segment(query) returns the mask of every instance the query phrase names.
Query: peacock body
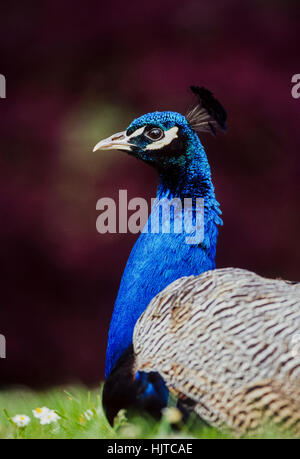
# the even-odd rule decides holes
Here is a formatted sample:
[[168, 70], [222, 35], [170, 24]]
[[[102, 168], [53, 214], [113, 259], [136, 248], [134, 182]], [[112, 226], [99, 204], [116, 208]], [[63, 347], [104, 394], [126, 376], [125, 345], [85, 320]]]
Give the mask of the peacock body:
[[300, 285], [279, 280], [267, 279], [242, 269], [225, 268], [206, 272], [198, 276], [190, 276], [176, 280], [153, 299], [135, 326], [133, 341], [135, 358], [133, 371], [158, 372], [166, 383], [168, 388], [207, 422], [218, 427], [228, 426], [237, 431], [256, 429], [268, 419], [299, 432], [300, 409]]
[[[158, 417], [168, 400], [168, 391], [177, 395], [181, 409], [195, 411], [201, 418], [218, 427], [227, 425], [239, 431], [258, 427], [268, 416], [296, 429], [300, 414], [299, 369], [300, 359], [295, 349], [299, 328], [300, 284], [265, 279], [247, 271], [232, 268], [215, 270], [215, 260], [218, 226], [222, 224], [219, 205], [215, 197], [209, 164], [197, 131], [225, 129], [226, 113], [220, 103], [205, 88], [191, 87], [199, 102], [186, 117], [174, 112], [156, 112], [147, 114], [133, 121], [126, 131], [114, 135], [98, 143], [94, 150], [120, 149], [156, 168], [159, 179], [156, 199], [193, 198], [192, 212], [196, 213], [195, 198], [204, 199], [204, 239], [198, 244], [187, 244], [185, 231], [178, 233], [172, 229], [168, 234], [163, 231], [163, 220], [157, 232], [142, 232], [129, 257], [121, 282], [110, 326], [106, 358], [106, 380], [103, 393], [103, 404], [110, 423], [121, 408], [144, 410]], [[148, 226], [157, 211], [154, 204]]]

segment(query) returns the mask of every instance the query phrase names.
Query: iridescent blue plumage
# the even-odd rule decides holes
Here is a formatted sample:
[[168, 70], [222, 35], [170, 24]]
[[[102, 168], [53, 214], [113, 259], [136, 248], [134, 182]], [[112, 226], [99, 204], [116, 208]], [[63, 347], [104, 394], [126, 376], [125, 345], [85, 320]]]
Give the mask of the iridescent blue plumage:
[[[136, 322], [155, 296], [175, 280], [184, 276], [196, 275], [215, 268], [216, 247], [218, 231], [217, 226], [221, 224], [219, 204], [216, 200], [208, 160], [196, 130], [208, 130], [214, 133], [217, 126], [225, 130], [226, 112], [210, 92], [203, 88], [193, 87], [192, 91], [200, 98], [198, 104], [187, 117], [175, 112], [168, 111], [148, 113], [134, 120], [124, 132], [116, 134], [98, 143], [94, 149], [120, 149], [150, 165], [156, 169], [159, 177], [156, 199], [146, 227], [149, 231], [143, 231], [136, 242], [129, 257], [121, 282], [113, 313], [109, 331], [105, 370], [106, 380], [103, 395], [103, 403], [108, 418], [111, 422], [120, 408], [131, 408], [145, 410], [157, 416], [167, 401], [168, 393], [164, 382], [157, 373], [148, 374], [134, 370], [134, 357], [132, 345], [133, 332]], [[204, 200], [204, 237], [199, 241], [187, 244], [187, 236], [191, 235], [190, 228], [184, 224], [189, 211], [194, 222], [199, 211], [197, 201]], [[159, 204], [163, 198], [169, 203], [174, 199], [180, 200], [183, 205], [179, 215], [182, 231], [178, 232], [175, 228], [178, 217], [173, 209], [167, 216], [160, 212]], [[158, 231], [150, 231], [153, 221], [160, 216]], [[192, 197], [192, 208], [186, 210], [184, 200]], [[165, 218], [170, 219], [170, 232], [165, 232]]]
[[197, 197], [204, 198], [205, 210], [205, 239], [200, 246], [186, 244], [185, 240], [186, 234], [153, 234], [149, 233], [140, 235], [131, 253], [123, 275], [110, 326], [106, 359], [106, 378], [124, 350], [131, 344], [134, 325], [153, 297], [173, 281], [179, 277], [198, 274], [215, 267], [215, 259], [217, 236], [218, 232], [217, 225], [221, 223], [219, 205], [215, 198], [214, 189], [211, 179], [210, 167], [203, 147], [196, 133], [189, 125], [185, 117], [178, 113], [172, 112], [155, 112], [143, 116], [133, 121], [126, 131], [128, 136], [139, 128], [146, 125], [154, 125], [166, 130], [179, 125], [183, 143], [182, 150], [171, 157], [167, 155], [158, 157], [144, 150], [145, 141], [140, 143], [140, 150], [134, 153], [138, 158], [153, 164], [158, 169], [159, 177], [159, 183], [157, 191], [157, 198], [174, 198]]

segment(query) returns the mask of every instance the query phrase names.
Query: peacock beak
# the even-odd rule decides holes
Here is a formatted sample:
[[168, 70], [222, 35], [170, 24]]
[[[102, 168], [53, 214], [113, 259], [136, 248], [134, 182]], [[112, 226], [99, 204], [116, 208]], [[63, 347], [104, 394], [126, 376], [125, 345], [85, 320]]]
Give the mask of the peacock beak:
[[126, 131], [124, 131], [115, 134], [97, 143], [93, 150], [93, 152], [100, 150], [109, 150], [114, 149], [121, 150], [132, 151], [132, 146], [135, 146], [132, 144], [130, 144], [128, 136], [126, 135]]

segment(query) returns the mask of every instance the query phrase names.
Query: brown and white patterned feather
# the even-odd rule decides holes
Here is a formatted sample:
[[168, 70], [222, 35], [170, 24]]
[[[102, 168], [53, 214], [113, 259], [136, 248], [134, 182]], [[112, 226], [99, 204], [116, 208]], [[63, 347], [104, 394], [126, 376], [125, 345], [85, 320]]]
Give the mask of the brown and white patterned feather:
[[252, 272], [240, 269], [226, 268], [206, 272], [198, 276], [184, 277], [175, 281], [153, 299], [135, 326], [133, 341], [136, 358], [136, 368], [145, 372], [158, 371], [170, 390], [183, 400], [190, 399], [198, 415], [210, 424], [219, 427], [226, 425], [240, 432], [257, 428], [268, 419], [299, 432], [300, 428], [300, 284], [263, 278]]

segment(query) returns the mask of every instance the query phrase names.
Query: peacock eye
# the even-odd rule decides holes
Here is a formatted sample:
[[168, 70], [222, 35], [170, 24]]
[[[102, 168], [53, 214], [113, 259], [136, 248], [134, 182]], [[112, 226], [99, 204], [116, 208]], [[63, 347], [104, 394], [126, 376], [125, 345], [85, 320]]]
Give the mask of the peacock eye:
[[156, 127], [154, 128], [153, 128], [147, 132], [146, 131], [145, 136], [154, 141], [156, 141], [162, 139], [164, 136], [164, 131], [161, 129]]

